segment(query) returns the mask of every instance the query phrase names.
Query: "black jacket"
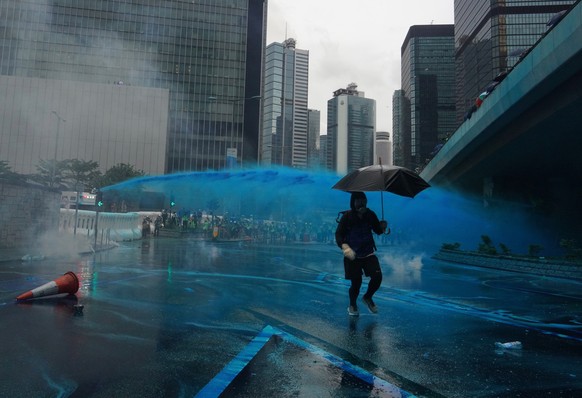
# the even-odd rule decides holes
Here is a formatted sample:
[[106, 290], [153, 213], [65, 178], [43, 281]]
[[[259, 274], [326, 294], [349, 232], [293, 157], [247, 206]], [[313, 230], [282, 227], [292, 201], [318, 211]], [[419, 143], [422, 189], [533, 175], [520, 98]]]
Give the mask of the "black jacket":
[[336, 243], [341, 249], [342, 244], [347, 243], [356, 253], [357, 258], [365, 257], [371, 254], [376, 250], [375, 243], [373, 238], [372, 231], [380, 236], [384, 231], [376, 214], [372, 210], [367, 209], [361, 218], [354, 209], [344, 212], [340, 220], [335, 233]]

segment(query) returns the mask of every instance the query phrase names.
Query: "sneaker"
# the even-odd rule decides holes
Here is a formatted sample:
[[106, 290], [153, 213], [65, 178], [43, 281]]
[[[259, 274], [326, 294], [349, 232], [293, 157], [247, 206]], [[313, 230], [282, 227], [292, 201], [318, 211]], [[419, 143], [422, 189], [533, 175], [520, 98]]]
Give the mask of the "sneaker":
[[349, 315], [352, 316], [359, 316], [359, 312], [357, 307], [355, 306], [349, 306], [347, 309]]
[[372, 298], [368, 298], [364, 296], [362, 299], [369, 309], [371, 313], [375, 313], [374, 314], [378, 312], [378, 308], [377, 307], [373, 301]]

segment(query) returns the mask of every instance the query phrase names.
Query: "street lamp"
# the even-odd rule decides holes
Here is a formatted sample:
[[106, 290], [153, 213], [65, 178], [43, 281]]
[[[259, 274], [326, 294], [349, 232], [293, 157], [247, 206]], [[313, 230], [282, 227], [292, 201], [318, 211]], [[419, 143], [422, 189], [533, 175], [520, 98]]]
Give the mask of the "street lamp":
[[57, 126], [55, 142], [55, 148], [53, 162], [53, 166], [51, 180], [51, 187], [54, 185], [55, 181], [56, 173], [57, 155], [59, 140], [60, 127], [61, 121], [66, 123], [66, 120], [60, 116], [57, 112], [53, 110], [51, 113], [55, 115], [57, 118]]

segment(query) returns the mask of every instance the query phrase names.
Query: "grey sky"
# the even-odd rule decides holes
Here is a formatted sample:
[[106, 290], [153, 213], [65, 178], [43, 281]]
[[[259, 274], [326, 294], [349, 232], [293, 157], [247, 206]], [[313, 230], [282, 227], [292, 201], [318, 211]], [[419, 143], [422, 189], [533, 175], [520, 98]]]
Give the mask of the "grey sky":
[[284, 41], [286, 36], [297, 39], [297, 48], [310, 50], [309, 108], [321, 110], [321, 132], [325, 134], [327, 102], [338, 88], [344, 88], [351, 82], [357, 83], [359, 91], [364, 91], [367, 98], [375, 99], [377, 103], [377, 131], [392, 131], [392, 93], [400, 87], [400, 52], [402, 44], [410, 26], [428, 24], [452, 24], [454, 20], [453, 11], [454, 0], [407, 0], [403, 1], [387, 0], [269, 0], [267, 44]]

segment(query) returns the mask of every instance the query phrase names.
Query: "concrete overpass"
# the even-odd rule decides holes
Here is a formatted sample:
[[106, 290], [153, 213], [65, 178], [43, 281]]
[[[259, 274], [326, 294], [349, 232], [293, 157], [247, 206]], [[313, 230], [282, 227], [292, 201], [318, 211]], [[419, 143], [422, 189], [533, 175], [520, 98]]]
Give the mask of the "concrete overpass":
[[558, 24], [541, 39], [485, 100], [482, 105], [452, 136], [422, 172], [421, 176], [434, 185], [445, 186], [484, 196], [485, 203], [493, 205], [503, 203], [516, 202], [531, 208], [534, 213], [564, 220], [579, 231], [582, 224], [582, 87], [582, 3], [578, 3]]

